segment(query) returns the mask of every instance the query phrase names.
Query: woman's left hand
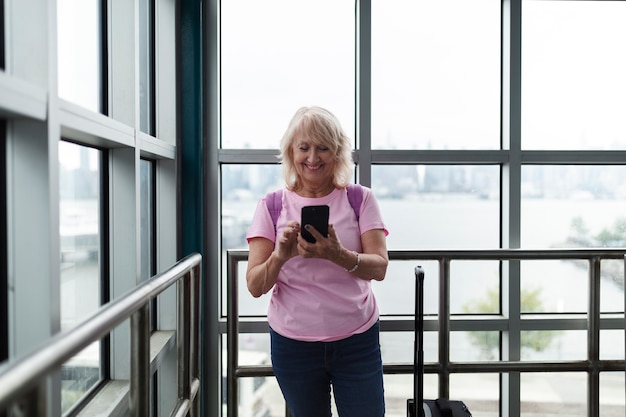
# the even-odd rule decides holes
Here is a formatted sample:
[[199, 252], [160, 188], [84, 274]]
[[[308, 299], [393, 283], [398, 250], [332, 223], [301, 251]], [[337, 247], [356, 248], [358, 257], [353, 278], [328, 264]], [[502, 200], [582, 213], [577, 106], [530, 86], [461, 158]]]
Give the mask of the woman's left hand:
[[333, 259], [333, 257], [343, 249], [342, 245], [332, 224], [329, 224], [328, 233], [328, 237], [325, 237], [310, 225], [308, 230], [316, 240], [315, 244], [307, 241], [300, 235], [298, 235], [298, 246], [297, 244], [298, 254], [304, 258], [316, 258]]
[[[385, 240], [385, 234], [383, 229], [373, 229], [366, 232], [361, 236], [362, 252], [356, 255], [357, 268], [352, 270], [351, 274], [355, 277], [367, 280], [375, 280], [380, 281], [384, 279], [389, 261]], [[323, 258], [331, 261], [348, 271], [355, 266], [355, 253], [343, 247], [333, 226], [329, 224], [328, 237], [322, 235], [311, 226], [309, 231], [316, 239], [315, 243], [308, 242], [298, 234], [297, 241], [297, 253], [304, 258]]]

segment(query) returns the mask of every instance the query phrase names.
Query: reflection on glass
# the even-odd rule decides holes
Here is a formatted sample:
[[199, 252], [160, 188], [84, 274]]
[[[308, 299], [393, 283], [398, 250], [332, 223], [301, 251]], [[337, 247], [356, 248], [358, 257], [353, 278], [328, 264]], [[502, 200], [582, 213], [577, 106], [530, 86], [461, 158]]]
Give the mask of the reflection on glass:
[[350, 137], [354, 139], [355, 63], [354, 43], [355, 19], [354, 1], [321, 0], [310, 2], [287, 0], [235, 0], [221, 3], [221, 56], [221, 90], [222, 148], [277, 148], [289, 121], [299, 107], [307, 105], [319, 105], [327, 108], [337, 116]]
[[[61, 261], [61, 328], [65, 330], [77, 324], [98, 309], [101, 299], [100, 255], [101, 251], [100, 210], [100, 180], [101, 172], [100, 151], [67, 142], [59, 142], [60, 227]], [[62, 395], [63, 411], [67, 410], [73, 405], [92, 387], [100, 380], [100, 342], [95, 342], [66, 363], [62, 369]]]
[[626, 56], [618, 51], [623, 50], [626, 28], [623, 23], [626, 18], [626, 3], [618, 1], [605, 2], [589, 1], [524, 1], [522, 9], [522, 146], [526, 149], [626, 149], [626, 138], [623, 127], [623, 116], [626, 112], [626, 79], [622, 76], [626, 71]]
[[521, 415], [532, 415], [582, 417], [587, 417], [587, 373], [521, 373]]
[[479, 373], [481, 374], [450, 374], [450, 398], [462, 400], [467, 406], [474, 416], [499, 416], [500, 382], [500, 376], [497, 374]]
[[500, 171], [498, 166], [436, 165], [423, 165], [395, 166], [374, 165], [372, 169], [372, 189], [378, 199], [389, 234], [387, 241], [388, 248], [393, 250], [410, 249], [491, 249], [499, 247], [499, 230], [500, 219], [499, 196]]
[[100, 0], [57, 0], [58, 59], [58, 89], [60, 97], [93, 111], [97, 112], [101, 111], [101, 31]]
[[372, 147], [378, 149], [496, 149], [500, 147], [500, 38], [501, 2], [496, 0], [460, 0], [444, 1], [379, 0], [372, 3]]
[[623, 371], [619, 372], [602, 372], [600, 375], [600, 403], [599, 416], [621, 416], [626, 415], [625, 398], [624, 394], [625, 390], [625, 375]]

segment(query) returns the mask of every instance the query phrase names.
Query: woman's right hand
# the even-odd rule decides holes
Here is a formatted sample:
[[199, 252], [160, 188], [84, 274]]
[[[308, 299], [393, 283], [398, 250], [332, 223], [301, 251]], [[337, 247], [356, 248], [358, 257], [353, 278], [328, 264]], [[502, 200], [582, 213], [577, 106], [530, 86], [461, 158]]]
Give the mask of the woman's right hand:
[[287, 225], [283, 230], [281, 235], [278, 240], [277, 256], [282, 260], [285, 261], [297, 255], [298, 255], [297, 244], [297, 238], [300, 232], [300, 226], [298, 222], [294, 221], [290, 221]]

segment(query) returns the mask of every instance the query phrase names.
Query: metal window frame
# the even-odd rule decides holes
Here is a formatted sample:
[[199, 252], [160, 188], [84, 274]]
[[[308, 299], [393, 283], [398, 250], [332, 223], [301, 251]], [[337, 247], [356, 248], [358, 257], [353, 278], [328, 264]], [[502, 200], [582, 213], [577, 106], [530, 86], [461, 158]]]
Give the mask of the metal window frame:
[[[626, 151], [545, 151], [523, 150], [521, 146], [521, 63], [522, 55], [521, 34], [522, 0], [501, 0], [501, 150], [372, 150], [369, 121], [371, 116], [371, 0], [355, 0], [355, 17], [357, 21], [355, 38], [356, 58], [356, 115], [357, 139], [354, 157], [357, 167], [357, 181], [367, 186], [371, 184], [371, 169], [373, 165], [458, 164], [487, 164], [500, 166], [501, 178], [501, 193], [500, 248], [518, 249], [521, 245], [521, 173], [524, 166], [533, 165], [623, 165], [626, 160]], [[211, 74], [209, 80], [215, 83], [215, 88], [208, 89], [206, 103], [212, 110], [208, 111], [210, 146], [216, 153], [217, 165], [228, 164], [276, 164], [277, 149], [223, 149], [219, 147], [220, 128], [219, 123], [219, 0], [209, 1], [207, 14], [215, 29], [205, 38], [208, 70]], [[502, 395], [500, 407], [503, 415], [514, 417], [519, 415], [520, 389], [520, 373], [514, 369], [501, 377], [501, 383], [505, 390]], [[508, 297], [505, 303], [509, 317], [519, 317], [519, 286], [520, 278], [519, 263], [511, 261], [502, 277]], [[512, 361], [519, 359], [519, 330], [526, 326], [526, 322], [518, 318], [510, 321], [512, 328], [518, 330], [511, 332], [505, 359]], [[219, 217], [219, 192], [212, 194], [214, 203], [206, 208], [210, 216]], [[219, 235], [212, 233], [208, 246], [219, 248]], [[219, 169], [214, 169], [209, 174], [219, 182]], [[216, 273], [221, 276], [221, 268], [231, 268], [230, 264], [221, 266]], [[380, 330], [387, 331], [387, 324], [383, 323]], [[245, 327], [253, 325], [246, 320]], [[225, 329], [220, 321], [220, 331]], [[263, 331], [258, 327], [254, 332]]]
[[[600, 268], [602, 259], [624, 259], [624, 278], [626, 282], [626, 249], [547, 249], [541, 250], [497, 249], [498, 250], [389, 251], [390, 261], [415, 261], [416, 265], [421, 261], [437, 261], [439, 270], [438, 283], [439, 304], [438, 315], [425, 319], [424, 330], [437, 332], [438, 341], [438, 362], [425, 364], [425, 372], [438, 375], [438, 397], [449, 397], [449, 379], [452, 374], [498, 373], [501, 377], [499, 398], [502, 416], [516, 417], [520, 415], [520, 400], [505, 399], [513, 385], [505, 376], [515, 375], [518, 381], [523, 373], [534, 372], [585, 372], [587, 376], [587, 416], [600, 417], [600, 372], [625, 371], [626, 360], [600, 360], [600, 329], [623, 329], [626, 338], [625, 317], [602, 317], [600, 301]], [[450, 315], [450, 262], [464, 260], [495, 260], [501, 262], [501, 273], [503, 277], [507, 273], [502, 263], [519, 265], [520, 260], [559, 260], [563, 259], [583, 259], [589, 262], [588, 308], [584, 317], [577, 315], [553, 318], [549, 316], [525, 318], [518, 312], [514, 315], [486, 315], [482, 318], [457, 316]], [[517, 345], [508, 349], [520, 353], [520, 333], [527, 330], [543, 330], [547, 328], [563, 330], [582, 329], [587, 330], [587, 358], [583, 360], [553, 361], [522, 361], [518, 356], [487, 362], [451, 362], [450, 357], [450, 331], [498, 330], [503, 337], [509, 336]], [[271, 365], [238, 365], [239, 337], [240, 333], [268, 333], [266, 317], [240, 317], [238, 311], [239, 263], [247, 261], [248, 251], [230, 250], [227, 255], [227, 296], [229, 301], [227, 314], [220, 322], [220, 334], [226, 334], [228, 358], [227, 365], [227, 417], [238, 417], [238, 378], [259, 376], [274, 377]], [[415, 326], [411, 315], [381, 316], [381, 332], [390, 331], [412, 332]], [[384, 374], [413, 374], [413, 364], [383, 364]], [[511, 289], [509, 296], [519, 301], [519, 291]]]

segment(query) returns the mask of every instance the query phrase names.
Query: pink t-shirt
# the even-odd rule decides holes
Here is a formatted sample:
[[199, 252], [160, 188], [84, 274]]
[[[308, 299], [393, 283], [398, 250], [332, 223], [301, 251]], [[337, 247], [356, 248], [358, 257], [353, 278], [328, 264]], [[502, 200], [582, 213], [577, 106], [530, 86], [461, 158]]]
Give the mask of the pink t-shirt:
[[[327, 259], [307, 259], [297, 256], [285, 262], [279, 273], [278, 279], [272, 290], [268, 311], [268, 321], [273, 330], [286, 337], [304, 341], [335, 341], [366, 331], [378, 320], [378, 307], [369, 281], [358, 278]], [[333, 225], [342, 244], [349, 250], [362, 251], [360, 237], [362, 233], [374, 229], [382, 229], [387, 234], [376, 199], [369, 188], [363, 187], [363, 197], [358, 224], [353, 208], [349, 202], [346, 189], [336, 189], [327, 196], [319, 198], [304, 198], [289, 190], [284, 190], [282, 196], [282, 209], [277, 222], [277, 235], [281, 234], [288, 221], [294, 220], [300, 222], [301, 208], [306, 205], [329, 205], [329, 223]], [[264, 198], [259, 202], [246, 238], [264, 237], [276, 243], [274, 227]]]

